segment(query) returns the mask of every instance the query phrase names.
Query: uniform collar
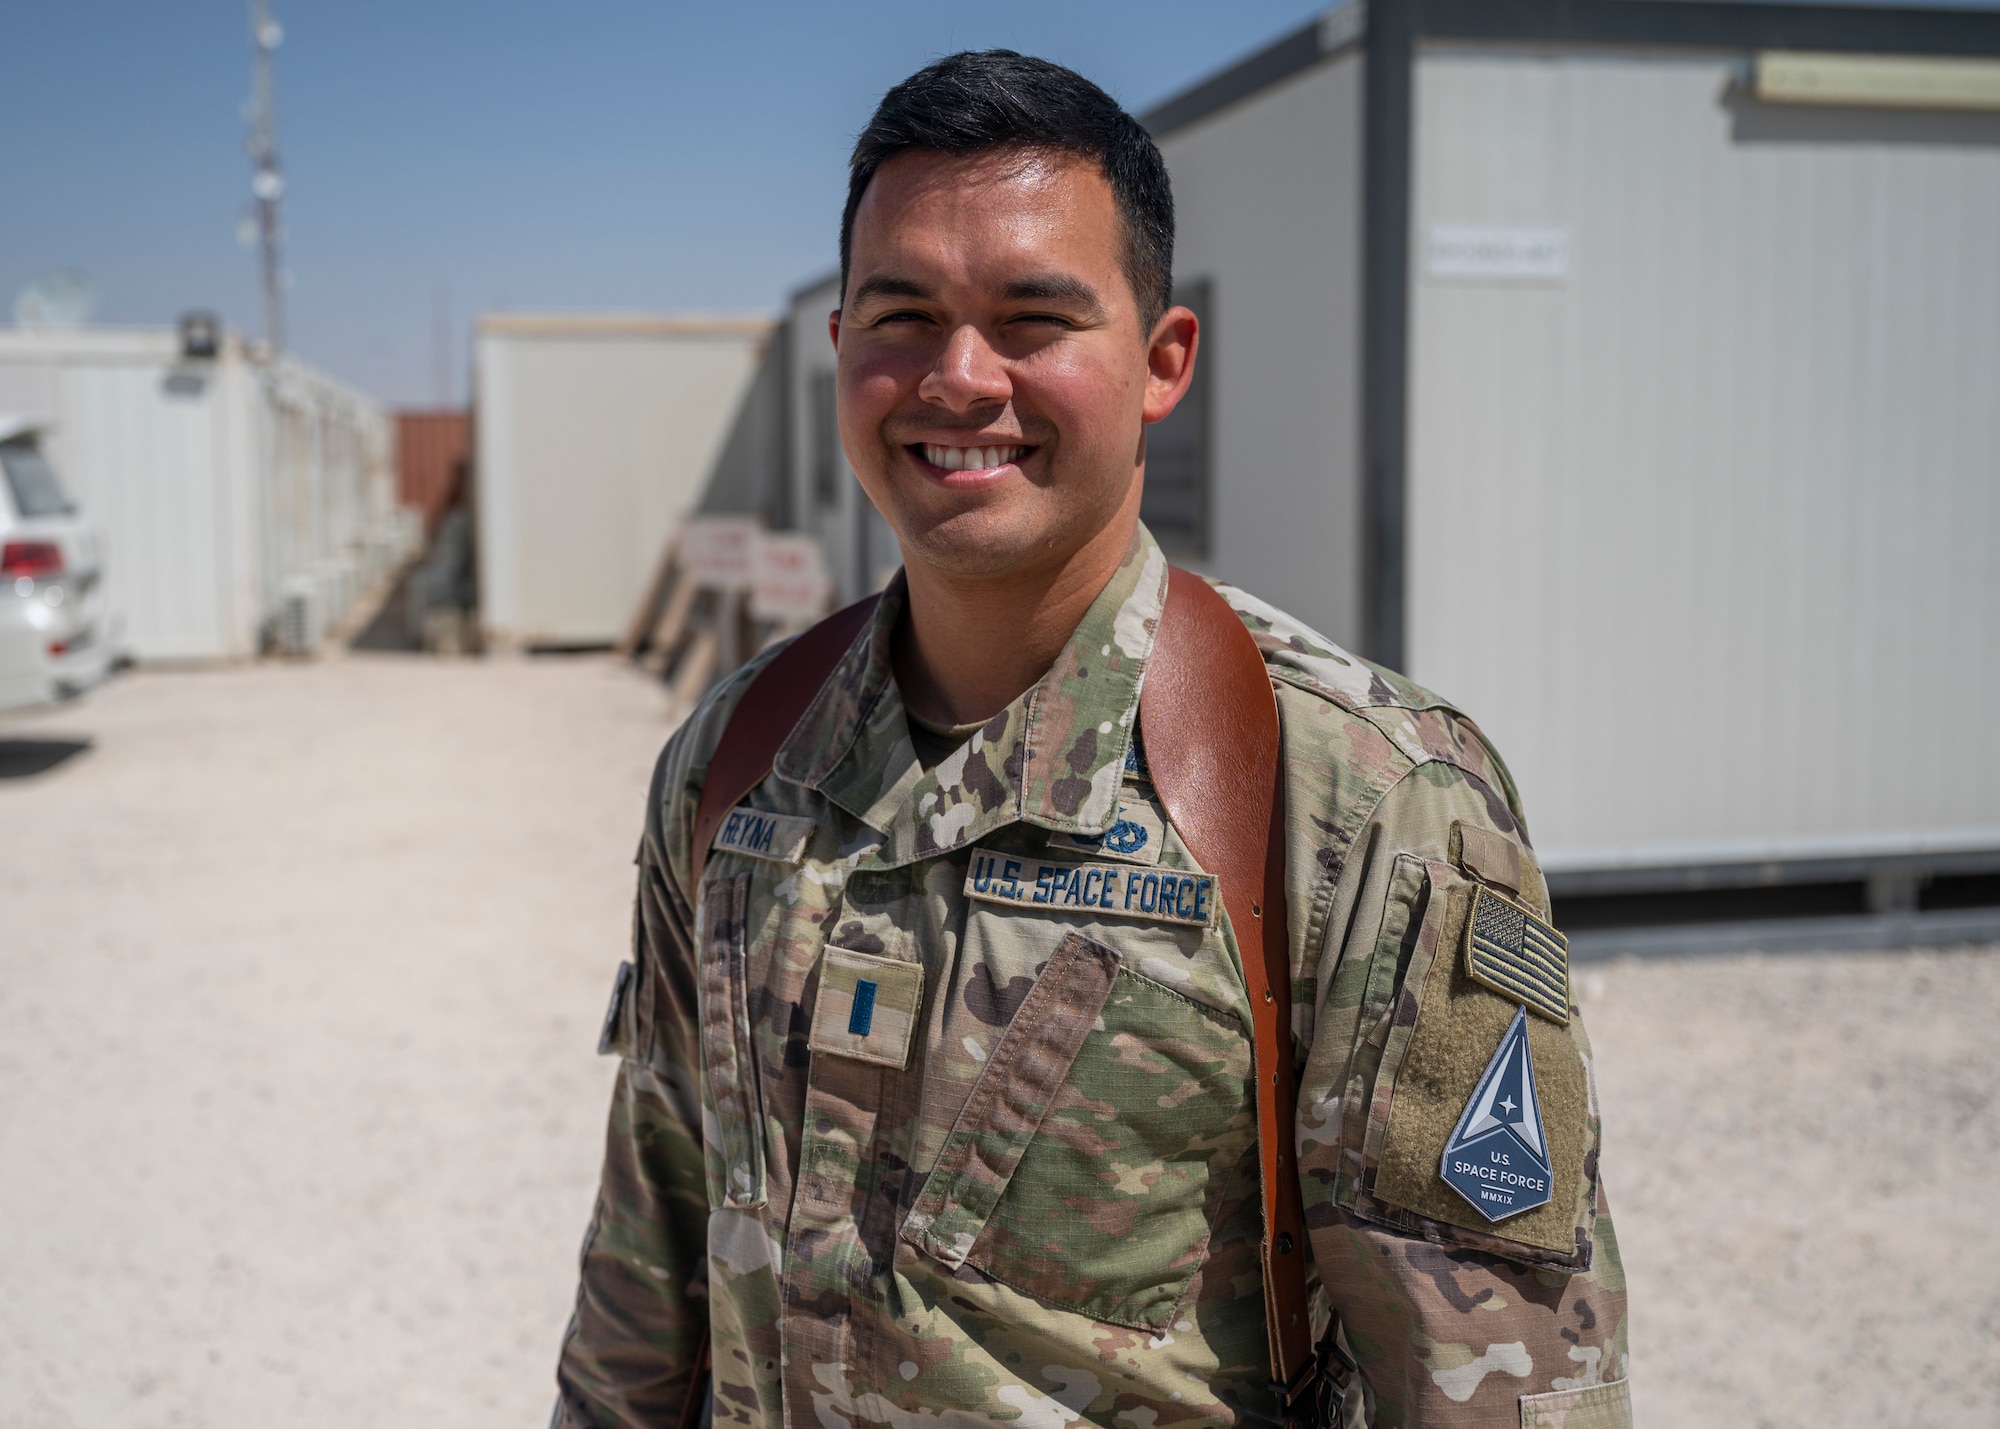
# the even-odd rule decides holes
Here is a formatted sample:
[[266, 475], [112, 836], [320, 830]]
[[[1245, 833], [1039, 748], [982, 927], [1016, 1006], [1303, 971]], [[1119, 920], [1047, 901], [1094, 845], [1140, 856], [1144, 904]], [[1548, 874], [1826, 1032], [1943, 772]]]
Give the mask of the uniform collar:
[[884, 835], [873, 862], [894, 867], [971, 845], [994, 830], [1022, 820], [1053, 831], [1101, 834], [1115, 821], [1118, 791], [1133, 737], [1144, 668], [1150, 658], [1167, 589], [1167, 561], [1148, 531], [1140, 524], [1128, 553], [1045, 676], [927, 774], [917, 760], [891, 661], [891, 637], [908, 599], [903, 574], [892, 579], [872, 617], [781, 748], [773, 765], [779, 777], [817, 792]]

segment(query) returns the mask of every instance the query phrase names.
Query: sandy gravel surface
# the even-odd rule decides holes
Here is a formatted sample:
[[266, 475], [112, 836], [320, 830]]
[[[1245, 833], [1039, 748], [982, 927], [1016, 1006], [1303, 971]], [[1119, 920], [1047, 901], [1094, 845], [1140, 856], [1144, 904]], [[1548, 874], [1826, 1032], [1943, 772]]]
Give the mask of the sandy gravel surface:
[[441, 664], [382, 656], [306, 666], [133, 676], [73, 710], [0, 735], [88, 733], [93, 750], [35, 779], [0, 785], [0, 1287], [0, 1423], [11, 1427], [545, 1425], [553, 1397], [551, 1367], [573, 1294], [576, 1251], [590, 1212], [612, 1067], [594, 1056], [600, 1013], [629, 937], [632, 865], [647, 778], [665, 729], [663, 699], [644, 683], [597, 661]]
[[[0, 722], [0, 767], [21, 766], [19, 738], [89, 737], [91, 750], [44, 773], [0, 784], [0, 1427], [541, 1426], [594, 1182], [610, 1068], [592, 1054], [612, 970], [626, 948], [632, 852], [649, 764], [667, 727], [658, 691], [602, 660], [439, 663], [377, 656], [315, 665], [133, 676], [54, 716]], [[1992, 1426], [2000, 1413], [2000, 953], [1607, 964], [1583, 976], [1608, 1124], [1606, 1164], [1635, 1288], [1635, 1385], [1643, 1425]]]
[[1867, 1426], [1871, 1429], [1991, 1429], [2000, 1422], [2000, 948], [1946, 951], [1625, 962], [1585, 969], [1580, 980], [1606, 1120], [1604, 1164], [1633, 1292], [1634, 1396], [1642, 1426]]

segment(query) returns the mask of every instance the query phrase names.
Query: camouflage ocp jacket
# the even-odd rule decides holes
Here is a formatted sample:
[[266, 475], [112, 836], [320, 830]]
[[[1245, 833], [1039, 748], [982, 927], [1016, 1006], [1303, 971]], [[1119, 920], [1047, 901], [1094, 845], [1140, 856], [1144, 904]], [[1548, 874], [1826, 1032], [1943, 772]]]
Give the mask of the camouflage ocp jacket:
[[[701, 1334], [712, 1327], [716, 1423], [771, 1426], [1110, 1425], [1131, 1429], [1275, 1421], [1263, 1323], [1249, 1005], [1220, 895], [1162, 813], [1135, 738], [1139, 692], [1166, 591], [1166, 561], [1143, 527], [1128, 557], [1042, 681], [927, 772], [917, 758], [890, 665], [890, 636], [905, 599], [899, 578], [780, 752], [773, 772], [723, 824], [696, 887], [688, 842], [709, 756], [755, 665], [722, 685], [670, 741], [658, 766], [641, 853], [633, 978], [621, 980], [609, 1038], [620, 1057], [599, 1199], [585, 1244], [577, 1308], [560, 1356], [558, 1425], [671, 1426], [680, 1410]], [[1508, 772], [1470, 721], [1425, 691], [1361, 663], [1247, 594], [1220, 586], [1264, 650], [1282, 723], [1300, 1167], [1320, 1316], [1335, 1312], [1362, 1374], [1353, 1416], [1390, 1425], [1627, 1425], [1625, 1293], [1617, 1245], [1597, 1180], [1598, 1120], [1584, 1031], [1566, 993], [1512, 996], [1470, 976], [1471, 909], [1533, 928], [1548, 904]], [[1540, 1001], [1526, 1031], [1553, 1189], [1545, 1205], [1491, 1223], [1440, 1176], [1440, 1158], [1524, 1002]]]

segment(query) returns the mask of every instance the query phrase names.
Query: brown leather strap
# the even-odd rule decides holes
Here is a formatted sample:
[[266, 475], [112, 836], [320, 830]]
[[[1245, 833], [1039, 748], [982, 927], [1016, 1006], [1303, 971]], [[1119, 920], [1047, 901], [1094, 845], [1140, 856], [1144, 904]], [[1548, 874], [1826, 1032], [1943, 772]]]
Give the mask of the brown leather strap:
[[1291, 1038], [1291, 984], [1285, 884], [1280, 735], [1276, 700], [1260, 650], [1234, 610], [1198, 576], [1173, 567], [1165, 607], [1142, 689], [1139, 719], [1154, 790], [1198, 865], [1217, 876], [1239, 951], [1253, 1018], [1259, 1156], [1265, 1232], [1262, 1254], [1269, 1349], [1275, 1384], [1290, 1404], [1307, 1389], [1315, 1359], [1306, 1288], [1306, 1243], [1295, 1155], [1295, 1092]]
[[[1199, 576], [1171, 567], [1167, 599], [1142, 689], [1140, 723], [1153, 784], [1174, 826], [1200, 866], [1217, 877], [1241, 958], [1252, 1011], [1260, 1171], [1265, 1232], [1262, 1254], [1269, 1349], [1274, 1379], [1290, 1412], [1310, 1387], [1315, 1359], [1306, 1291], [1306, 1244], [1295, 1156], [1295, 1090], [1291, 1049], [1291, 982], [1284, 879], [1283, 812], [1278, 712], [1261, 652], [1235, 612]], [[714, 835], [729, 811], [766, 778], [776, 754], [873, 611], [873, 596], [834, 614], [799, 637], [760, 672], [738, 702], [711, 759], [692, 832], [691, 881], [698, 883]], [[687, 1406], [695, 1414], [707, 1392], [708, 1341]]]
[[692, 829], [690, 855], [690, 898], [699, 882], [714, 836], [729, 812], [768, 776], [776, 754], [873, 613], [879, 597], [872, 594], [817, 623], [781, 650], [744, 690], [712, 754]]

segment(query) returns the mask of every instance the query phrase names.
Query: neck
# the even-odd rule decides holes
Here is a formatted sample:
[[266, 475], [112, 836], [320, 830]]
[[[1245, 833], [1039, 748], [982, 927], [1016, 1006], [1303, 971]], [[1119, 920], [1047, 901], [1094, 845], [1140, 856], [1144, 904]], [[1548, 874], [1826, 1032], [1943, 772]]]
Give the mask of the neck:
[[968, 578], [907, 563], [908, 607], [896, 633], [895, 666], [905, 706], [918, 719], [944, 728], [986, 721], [1030, 688], [1046, 673], [1127, 554], [1137, 520], [1136, 498], [1081, 549], [1049, 566], [992, 577]]

